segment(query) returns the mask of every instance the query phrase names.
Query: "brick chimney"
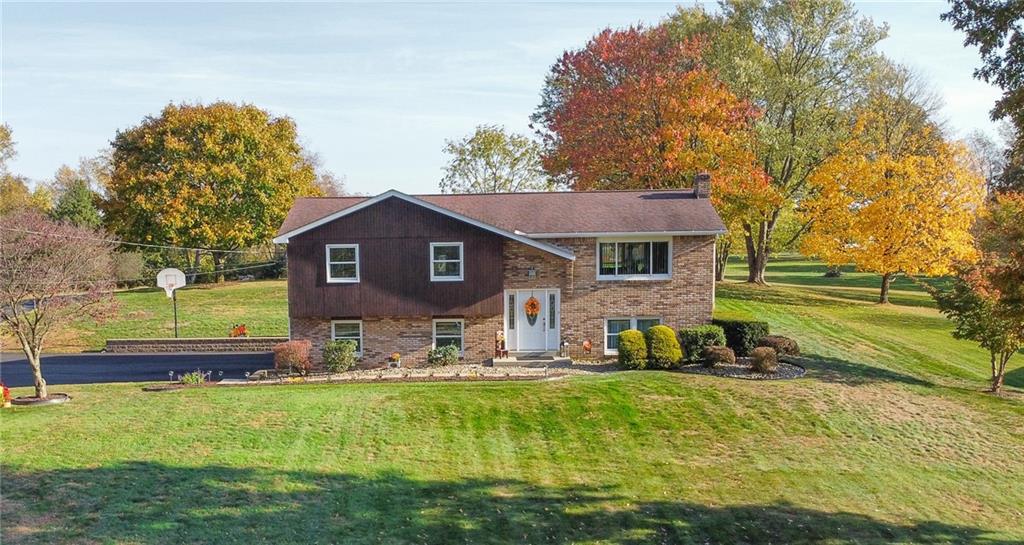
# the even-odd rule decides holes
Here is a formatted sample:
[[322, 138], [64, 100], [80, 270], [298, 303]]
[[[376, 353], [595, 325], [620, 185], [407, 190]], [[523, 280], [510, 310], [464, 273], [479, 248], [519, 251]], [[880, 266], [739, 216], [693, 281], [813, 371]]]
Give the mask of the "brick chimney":
[[706, 172], [702, 172], [695, 175], [693, 186], [694, 193], [697, 198], [709, 198], [711, 191], [711, 175]]

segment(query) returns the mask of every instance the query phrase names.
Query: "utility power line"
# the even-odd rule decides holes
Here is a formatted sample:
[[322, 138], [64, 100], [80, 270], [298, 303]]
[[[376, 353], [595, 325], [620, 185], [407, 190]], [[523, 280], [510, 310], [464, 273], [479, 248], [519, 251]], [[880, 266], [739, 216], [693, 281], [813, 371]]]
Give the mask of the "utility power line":
[[191, 251], [202, 251], [214, 253], [222, 253], [245, 254], [266, 251], [258, 249], [234, 250], [229, 250], [194, 247], [189, 247], [169, 245], [145, 243], [127, 242], [115, 239], [109, 239], [98, 237], [77, 236], [53, 233], [48, 233], [24, 229], [5, 227], [0, 227], [1, 230], [46, 236], [52, 236], [71, 239], [84, 240], [92, 240], [112, 243], [122, 245], [162, 249], [171, 249]]

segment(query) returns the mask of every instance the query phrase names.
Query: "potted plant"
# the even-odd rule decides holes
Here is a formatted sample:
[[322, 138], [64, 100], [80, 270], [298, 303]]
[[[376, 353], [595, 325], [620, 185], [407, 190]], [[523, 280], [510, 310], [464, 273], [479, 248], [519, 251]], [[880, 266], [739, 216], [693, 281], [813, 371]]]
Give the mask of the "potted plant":
[[390, 368], [401, 368], [401, 354], [398, 352], [394, 352], [390, 354], [387, 360], [388, 366]]

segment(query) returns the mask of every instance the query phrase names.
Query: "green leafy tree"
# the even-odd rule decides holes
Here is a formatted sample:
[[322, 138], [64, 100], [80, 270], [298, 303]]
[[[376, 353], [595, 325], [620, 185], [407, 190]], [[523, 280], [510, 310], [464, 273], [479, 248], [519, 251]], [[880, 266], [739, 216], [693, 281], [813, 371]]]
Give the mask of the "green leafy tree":
[[720, 15], [710, 15], [699, 9], [682, 9], [665, 23], [678, 39], [700, 37], [709, 43], [704, 58], [737, 95], [754, 103], [763, 113], [756, 123], [758, 159], [771, 182], [784, 198], [780, 204], [763, 213], [745, 220], [742, 226], [748, 266], [748, 282], [764, 284], [764, 272], [773, 248], [774, 234], [784, 212], [803, 196], [810, 174], [825, 160], [836, 152], [848, 128], [848, 109], [856, 97], [862, 93], [866, 79], [880, 59], [875, 45], [886, 36], [887, 29], [859, 15], [851, 3], [841, 0], [773, 0], [762, 2], [727, 0], [720, 4]]
[[69, 222], [79, 226], [94, 228], [99, 227], [102, 221], [97, 205], [98, 195], [90, 188], [88, 179], [66, 165], [62, 165], [58, 170], [51, 186], [56, 195], [56, 201], [54, 207], [50, 212], [50, 217], [56, 220]]
[[[315, 183], [315, 171], [298, 144], [295, 123], [287, 117], [276, 117], [256, 106], [218, 102], [211, 104], [169, 104], [157, 117], [147, 117], [137, 126], [118, 132], [113, 142], [112, 171], [103, 205], [104, 221], [108, 229], [126, 240], [218, 249], [241, 249], [263, 242], [272, 237], [297, 196], [321, 194]], [[214, 267], [219, 270], [223, 254], [212, 252]], [[197, 262], [199, 256], [193, 254], [189, 260]]]
[[993, 120], [1007, 119], [1016, 127], [1013, 142], [1006, 155], [1009, 165], [1003, 171], [996, 188], [1002, 191], [1024, 191], [1024, 3], [1020, 0], [953, 0], [949, 11], [940, 16], [945, 21], [950, 21], [956, 29], [966, 33], [965, 45], [977, 46], [981, 52], [982, 65], [974, 71], [974, 77], [997, 86], [1003, 90], [1003, 96], [996, 102], [990, 114]]
[[467, 193], [541, 191], [553, 190], [555, 185], [545, 174], [541, 164], [541, 148], [539, 144], [527, 137], [512, 133], [497, 125], [479, 125], [472, 134], [458, 140], [447, 140], [443, 151], [451, 158], [444, 168], [444, 175], [440, 183], [441, 191], [447, 193]]

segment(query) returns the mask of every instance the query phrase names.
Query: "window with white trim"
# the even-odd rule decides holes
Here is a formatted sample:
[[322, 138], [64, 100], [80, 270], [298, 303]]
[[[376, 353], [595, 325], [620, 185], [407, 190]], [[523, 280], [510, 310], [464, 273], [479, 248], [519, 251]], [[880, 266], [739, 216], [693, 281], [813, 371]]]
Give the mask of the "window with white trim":
[[598, 240], [598, 265], [597, 278], [605, 280], [658, 279], [667, 279], [671, 277], [671, 241], [667, 239], [663, 240], [603, 240]]
[[356, 352], [357, 356], [361, 356], [363, 347], [362, 336], [362, 322], [359, 320], [335, 320], [331, 322], [332, 332], [332, 340], [347, 341], [354, 341], [356, 344]]
[[459, 281], [463, 280], [463, 245], [461, 242], [435, 242], [430, 244], [431, 276], [431, 281]]
[[608, 355], [618, 355], [618, 334], [624, 330], [634, 329], [645, 332], [653, 326], [661, 324], [661, 319], [656, 317], [625, 317], [623, 318], [608, 318], [605, 322], [605, 333], [606, 339], [604, 352]]
[[327, 282], [333, 283], [354, 282], [359, 282], [359, 249], [358, 244], [327, 244], [326, 251]]
[[461, 354], [463, 351], [464, 320], [460, 319], [437, 319], [433, 321], [433, 339], [434, 347], [437, 348], [444, 346], [453, 345], [457, 347]]

